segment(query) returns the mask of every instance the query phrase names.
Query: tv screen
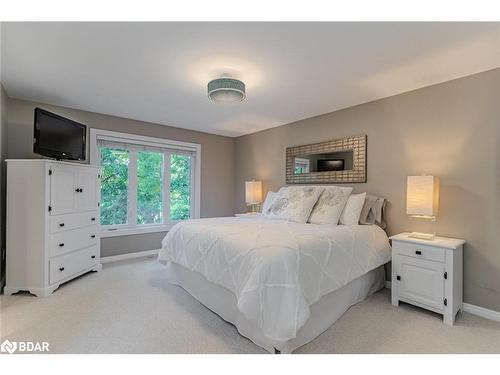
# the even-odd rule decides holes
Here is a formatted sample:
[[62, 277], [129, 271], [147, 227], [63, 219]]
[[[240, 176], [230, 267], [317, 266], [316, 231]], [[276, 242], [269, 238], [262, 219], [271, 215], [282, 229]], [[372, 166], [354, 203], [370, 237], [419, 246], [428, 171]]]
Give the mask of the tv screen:
[[317, 168], [318, 172], [327, 171], [335, 171], [344, 170], [344, 160], [342, 159], [332, 159], [328, 160], [318, 160], [317, 163]]
[[39, 108], [35, 108], [34, 131], [34, 144], [33, 151], [41, 155], [58, 159], [79, 160], [85, 160], [86, 146], [86, 126], [58, 115]]

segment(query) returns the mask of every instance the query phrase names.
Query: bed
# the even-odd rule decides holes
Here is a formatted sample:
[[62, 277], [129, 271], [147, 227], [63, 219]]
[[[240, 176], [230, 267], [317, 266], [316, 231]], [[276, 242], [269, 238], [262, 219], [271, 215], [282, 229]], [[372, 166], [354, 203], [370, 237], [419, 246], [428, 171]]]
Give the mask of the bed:
[[288, 353], [314, 339], [333, 324], [347, 309], [383, 287], [385, 283], [384, 264], [390, 261], [390, 248], [388, 239], [383, 229], [375, 225], [328, 225], [304, 224], [265, 218], [248, 219], [235, 217], [190, 220], [176, 224], [163, 240], [158, 260], [165, 265], [169, 282], [180, 286], [207, 307], [235, 326], [241, 334], [270, 352]]

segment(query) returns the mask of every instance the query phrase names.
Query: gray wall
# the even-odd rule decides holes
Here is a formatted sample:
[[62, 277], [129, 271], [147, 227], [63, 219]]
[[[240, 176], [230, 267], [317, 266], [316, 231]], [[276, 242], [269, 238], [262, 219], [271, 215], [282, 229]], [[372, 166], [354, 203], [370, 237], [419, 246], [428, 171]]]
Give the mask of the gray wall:
[[[234, 139], [215, 135], [117, 117], [60, 107], [9, 98], [8, 103], [9, 108], [8, 117], [8, 158], [35, 158], [40, 157], [32, 152], [33, 122], [33, 109], [38, 106], [87, 125], [88, 127], [170, 139], [201, 144], [202, 163], [201, 168], [201, 204], [200, 211], [202, 217], [226, 216], [233, 214], [234, 180]], [[162, 239], [165, 233], [147, 234], [108, 238], [102, 240], [101, 255], [106, 256], [159, 248]]]
[[5, 233], [5, 212], [6, 182], [6, 166], [4, 161], [7, 155], [7, 96], [0, 81], [0, 290], [2, 289], [5, 273], [5, 242], [6, 238]]
[[467, 302], [500, 312], [500, 99], [500, 69], [490, 71], [350, 108], [237, 138], [236, 143], [236, 210], [244, 210], [244, 181], [251, 179], [263, 180], [264, 190], [276, 190], [285, 184], [285, 147], [312, 143], [361, 134], [368, 134], [368, 183], [352, 185], [358, 193], [364, 191], [386, 197], [389, 201], [388, 215], [389, 233], [394, 234], [403, 231], [424, 230], [419, 222], [408, 220], [405, 212], [406, 196], [406, 176], [424, 173], [441, 176], [440, 211], [436, 229], [439, 235], [460, 237], [467, 240], [464, 257], [464, 298]]

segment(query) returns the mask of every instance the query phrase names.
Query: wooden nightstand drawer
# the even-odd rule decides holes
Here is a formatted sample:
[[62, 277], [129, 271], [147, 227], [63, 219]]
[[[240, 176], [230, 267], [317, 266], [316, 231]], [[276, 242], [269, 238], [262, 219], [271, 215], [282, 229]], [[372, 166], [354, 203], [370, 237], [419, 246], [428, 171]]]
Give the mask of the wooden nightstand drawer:
[[427, 245], [396, 241], [393, 241], [393, 249], [399, 254], [404, 255], [410, 257], [444, 263], [445, 261], [445, 249], [436, 247], [427, 246]]

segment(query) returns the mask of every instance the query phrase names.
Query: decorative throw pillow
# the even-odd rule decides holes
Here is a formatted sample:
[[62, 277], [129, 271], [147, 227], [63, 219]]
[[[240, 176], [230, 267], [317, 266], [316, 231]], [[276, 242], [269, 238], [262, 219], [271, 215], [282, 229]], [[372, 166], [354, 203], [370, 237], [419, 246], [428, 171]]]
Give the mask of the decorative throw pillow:
[[266, 215], [268, 218], [286, 220], [301, 223], [306, 223], [309, 216], [323, 189], [322, 187], [306, 186], [294, 186], [290, 187], [282, 187], [278, 193]]
[[264, 202], [262, 208], [261, 214], [264, 216], [266, 216], [273, 202], [277, 195], [277, 193], [273, 191], [268, 191]]
[[340, 217], [348, 199], [352, 191], [352, 187], [327, 186], [322, 193], [312, 211], [309, 222], [313, 224], [333, 224], [337, 225]]
[[366, 196], [366, 192], [359, 194], [352, 194], [349, 198], [344, 209], [340, 218], [340, 224], [347, 225], [356, 225], [359, 223], [361, 212], [363, 208], [365, 201]]

